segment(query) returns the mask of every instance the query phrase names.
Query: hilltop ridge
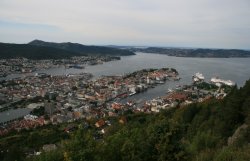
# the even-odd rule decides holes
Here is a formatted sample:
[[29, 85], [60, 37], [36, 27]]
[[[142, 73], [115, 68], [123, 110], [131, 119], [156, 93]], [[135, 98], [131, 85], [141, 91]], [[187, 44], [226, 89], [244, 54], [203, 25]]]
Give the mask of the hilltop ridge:
[[237, 49], [213, 49], [199, 48], [195, 49], [195, 48], [190, 49], [184, 48], [169, 48], [153, 47], [149, 47], [147, 48], [132, 48], [131, 51], [138, 52], [153, 53], [162, 54], [170, 56], [183, 57], [191, 57], [216, 58], [220, 58], [239, 57], [250, 57], [250, 51]]
[[47, 42], [40, 40], [34, 40], [30, 42], [27, 44], [37, 46], [52, 47], [54, 48], [66, 50], [72, 52], [76, 52], [76, 53], [92, 55], [92, 54], [97, 55], [110, 55], [119, 56], [134, 55], [134, 53], [130, 51], [127, 50], [117, 49], [118, 48], [99, 46], [85, 45], [77, 43], [66, 42], [60, 43], [51, 42]]
[[73, 56], [121, 56], [134, 55], [134, 53], [130, 51], [108, 47], [96, 46], [88, 46], [76, 43], [69, 43], [71, 42], [63, 43], [47, 42], [39, 40], [34, 40], [27, 44], [20, 44], [4, 43], [0, 43], [0, 59], [7, 59], [19, 57], [22, 57], [30, 59], [58, 59], [69, 58]]

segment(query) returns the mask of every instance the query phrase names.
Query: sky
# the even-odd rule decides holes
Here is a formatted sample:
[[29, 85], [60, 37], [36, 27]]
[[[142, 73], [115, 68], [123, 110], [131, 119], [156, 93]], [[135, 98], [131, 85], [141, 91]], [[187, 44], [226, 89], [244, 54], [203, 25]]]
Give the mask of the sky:
[[26, 43], [36, 39], [53, 42], [74, 42], [89, 45], [121, 45], [144, 46], [186, 47], [221, 48], [227, 48], [250, 49], [250, 0], [0, 0], [0, 42], [13, 43]]

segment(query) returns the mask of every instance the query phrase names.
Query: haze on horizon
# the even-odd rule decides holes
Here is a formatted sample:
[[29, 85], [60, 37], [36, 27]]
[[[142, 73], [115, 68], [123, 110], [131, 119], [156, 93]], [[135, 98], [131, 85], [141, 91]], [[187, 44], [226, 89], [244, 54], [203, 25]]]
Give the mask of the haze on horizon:
[[172, 47], [193, 47], [216, 48], [227, 48], [250, 49], [250, 1], [248, 0], [183, 0], [93, 0], [89, 1], [85, 0], [0, 0], [0, 42], [21, 43], [26, 43], [35, 39], [40, 39], [45, 41], [66, 42], [75, 42], [84, 44], [103, 45], [165, 46]]

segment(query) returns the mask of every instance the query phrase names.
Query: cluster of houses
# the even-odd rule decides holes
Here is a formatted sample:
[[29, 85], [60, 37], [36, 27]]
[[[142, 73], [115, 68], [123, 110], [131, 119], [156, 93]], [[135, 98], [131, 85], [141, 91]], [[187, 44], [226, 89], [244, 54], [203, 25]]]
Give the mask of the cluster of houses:
[[[169, 109], [175, 107], [181, 107], [188, 104], [198, 102], [202, 102], [214, 97], [219, 99], [225, 97], [227, 94], [222, 86], [219, 87], [202, 81], [193, 83], [192, 85], [178, 86], [177, 88], [167, 92], [165, 96], [160, 97], [150, 100], [148, 100], [141, 105], [137, 104], [137, 102], [129, 101], [125, 103], [119, 103], [121, 99], [145, 90], [158, 84], [164, 83], [167, 80], [174, 80], [178, 79], [178, 73], [175, 69], [163, 68], [161, 69], [154, 69], [142, 70], [121, 76], [104, 76], [95, 80], [91, 80], [91, 75], [84, 73], [76, 75], [60, 76], [52, 76], [44, 74], [25, 78], [7, 81], [1, 84], [0, 92], [3, 96], [8, 97], [8, 102], [18, 99], [25, 100], [27, 101], [26, 108], [35, 109], [44, 109], [43, 113], [38, 116], [29, 115], [20, 121], [20, 125], [17, 120], [3, 127], [5, 128], [0, 129], [1, 134], [5, 134], [8, 130], [23, 128], [31, 128], [37, 126], [41, 126], [48, 123], [55, 124], [70, 122], [81, 119], [89, 119], [93, 118], [99, 120], [95, 125], [98, 128], [111, 124], [108, 122], [102, 119], [108, 116], [121, 116], [128, 111], [135, 113], [138, 112], [144, 112], [149, 113], [154, 112], [158, 112], [163, 109]], [[101, 129], [100, 133], [104, 133], [106, 129]], [[125, 123], [126, 119], [122, 119], [121, 122]], [[40, 98], [35, 101], [34, 103], [35, 98]], [[27, 100], [33, 100], [32, 103]]]
[[[136, 110], [131, 102], [125, 105], [125, 106], [115, 102], [122, 98], [138, 93], [165, 81], [168, 79], [176, 79], [178, 75], [177, 70], [166, 68], [162, 69], [155, 69], [143, 70], [121, 76], [104, 76], [96, 80], [92, 80], [92, 75], [85, 73], [75, 75], [59, 76], [53, 76], [45, 74], [38, 74], [34, 76], [28, 76], [24, 78], [15, 79], [7, 81], [1, 83], [0, 94], [1, 92], [1, 108], [10, 105], [12, 106], [11, 102], [16, 101], [25, 101], [26, 103], [21, 105], [31, 109], [37, 109], [44, 107], [45, 110], [44, 115], [48, 116], [44, 120], [45, 124], [50, 123], [55, 124], [72, 121], [85, 118], [99, 118], [107, 116], [114, 116], [118, 115], [127, 109]], [[33, 118], [34, 121], [39, 118]]]
[[155, 99], [147, 101], [142, 109], [145, 112], [158, 112], [162, 109], [169, 109], [175, 107], [184, 107], [184, 106], [192, 103], [203, 102], [208, 100], [212, 98], [221, 99], [222, 99], [227, 95], [229, 91], [226, 92], [225, 88], [231, 88], [231, 86], [217, 86], [212, 83], [203, 82], [203, 81], [201, 82], [196, 82], [191, 85], [185, 85], [181, 87], [176, 88], [175, 90], [171, 90], [171, 92], [167, 92], [166, 96], [159, 97]]
[[30, 115], [27, 116], [23, 118], [25, 119], [16, 120], [9, 123], [8, 126], [0, 126], [0, 136], [7, 134], [11, 131], [16, 130], [14, 131], [19, 131], [23, 129], [29, 129], [34, 128], [39, 126], [43, 126], [45, 123], [44, 117], [39, 117], [33, 116], [29, 117]]
[[72, 87], [79, 86], [83, 83], [88, 80], [92, 77], [92, 75], [87, 73], [78, 74], [73, 76], [53, 76], [45, 74], [40, 73], [33, 76], [27, 76], [24, 78], [19, 78], [6, 81], [3, 81], [0, 85], [0, 91], [1, 95], [0, 100], [4, 101], [7, 96], [7, 102], [10, 102], [15, 100], [24, 99], [29, 99], [34, 98], [38, 96], [44, 97], [46, 94], [50, 94], [57, 93], [62, 95], [67, 94], [67, 93], [72, 91]]
[[78, 57], [74, 57], [67, 59], [53, 59], [39, 60], [35, 60], [24, 58], [3, 59], [0, 60], [0, 78], [11, 74], [24, 73], [29, 73], [45, 69], [61, 67], [71, 68], [77, 68], [81, 67], [82, 68], [86, 65], [92, 65], [101, 64], [105, 62], [117, 60], [121, 59], [119, 58], [121, 57], [103, 56], [76, 56]]
[[0, 76], [6, 76], [11, 74], [22, 73], [28, 73], [32, 72], [36, 70], [46, 69], [56, 67], [58, 67], [59, 66], [52, 61], [54, 60], [34, 60], [23, 58], [17, 58], [13, 59], [1, 59], [0, 62]]

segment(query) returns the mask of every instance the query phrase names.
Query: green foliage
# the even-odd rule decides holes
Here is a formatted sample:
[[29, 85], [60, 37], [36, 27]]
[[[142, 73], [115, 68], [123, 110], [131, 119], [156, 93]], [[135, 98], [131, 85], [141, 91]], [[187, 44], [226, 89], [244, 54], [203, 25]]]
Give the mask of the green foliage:
[[94, 160], [94, 152], [95, 148], [94, 148], [96, 143], [91, 136], [91, 135], [89, 132], [87, 133], [84, 131], [82, 127], [81, 127], [73, 137], [71, 141], [65, 143], [65, 155], [67, 155], [68, 160], [73, 161], [90, 161]]
[[198, 111], [199, 113], [199, 108], [194, 104], [192, 104], [187, 108], [182, 109], [184, 110], [183, 113], [183, 122], [186, 123], [190, 123], [193, 119], [197, 113]]
[[149, 47], [147, 48], [137, 48], [132, 50], [135, 51], [136, 51], [148, 53], [153, 53], [162, 54], [170, 56], [185, 57], [213, 57], [219, 58], [238, 57], [250, 57], [250, 51], [245, 50], [229, 49], [185, 49], [175, 48], [171, 49], [156, 47]]
[[134, 53], [127, 50], [118, 49], [109, 47], [95, 46], [87, 46], [79, 44], [69, 43], [51, 43], [47, 42], [39, 41], [36, 40], [28, 44], [16, 44], [0, 43], [0, 49], [1, 53], [0, 55], [0, 59], [7, 59], [19, 57], [24, 57], [30, 59], [60, 59], [69, 58], [73, 56], [83, 56], [90, 55], [94, 56], [101, 55], [122, 56], [130, 55], [134, 55]]
[[30, 59], [56, 59], [69, 58], [75, 55], [76, 55], [76, 53], [60, 49], [56, 49], [51, 47], [44, 47], [36, 46], [25, 44], [12, 44], [0, 43], [0, 50], [1, 52], [0, 59], [7, 59], [19, 57], [24, 57]]
[[207, 150], [201, 151], [201, 152], [196, 154], [194, 158], [191, 160], [200, 161], [213, 161], [214, 155], [215, 155], [214, 152], [215, 154], [214, 150], [209, 149], [205, 149]]
[[216, 148], [216, 146], [218, 142], [221, 139], [210, 132], [212, 131], [207, 131], [209, 132], [198, 132], [193, 138], [191, 143], [190, 148], [193, 153], [197, 153], [197, 154], [202, 151], [204, 150]]
[[35, 109], [30, 113], [33, 115], [39, 116], [43, 116], [45, 113], [45, 108], [44, 107], [40, 107]]
[[[183, 161], [187, 160], [202, 161], [245, 161], [250, 160], [250, 145], [249, 147], [250, 138], [249, 117], [250, 119], [249, 107], [250, 101], [249, 97], [250, 93], [250, 81], [247, 81], [245, 86], [240, 89], [234, 88], [230, 94], [223, 100], [213, 100], [203, 103], [192, 104], [185, 107], [162, 111], [156, 114], [126, 114], [127, 124], [118, 124], [118, 118], [109, 118], [114, 122], [111, 127], [105, 128], [106, 132], [101, 139], [94, 136], [100, 135], [100, 129], [91, 128], [87, 129], [81, 128], [71, 136], [55, 154], [51, 153], [43, 153], [41, 156], [32, 158], [35, 161], [53, 160], [57, 154], [61, 160], [70, 161], [83, 161], [87, 160], [104, 161], [169, 161]], [[21, 137], [25, 143], [33, 142], [35, 146], [46, 142], [35, 141], [37, 135], [40, 138], [53, 140], [53, 142], [60, 142], [54, 136], [60, 132], [55, 130], [47, 135], [42, 135], [34, 131], [32, 136], [30, 133], [27, 138]], [[20, 139], [18, 135], [14, 135], [8, 138], [5, 145], [9, 146], [16, 141]], [[228, 144], [228, 138], [237, 134], [233, 144]], [[236, 132], [239, 127], [243, 125], [247, 125], [244, 129]], [[41, 129], [40, 133], [45, 133]]]
[[204, 82], [203, 82], [196, 84], [196, 85], [198, 89], [211, 90], [216, 90], [219, 88], [215, 85], [210, 83]]
[[50, 47], [67, 51], [74, 52], [72, 53], [77, 53], [83, 55], [83, 54], [88, 55], [109, 55], [118, 56], [134, 55], [134, 53], [130, 51], [116, 48], [100, 46], [88, 46], [76, 43], [69, 43], [71, 42], [64, 43], [60, 43], [46, 42], [39, 40], [35, 40], [29, 43], [29, 45], [31, 45], [43, 47]]
[[62, 151], [58, 150], [53, 150], [55, 151], [46, 152], [48, 153], [43, 152], [39, 155], [35, 157], [28, 158], [27, 160], [30, 161], [63, 161], [64, 157]]
[[3, 160], [4, 161], [19, 161], [24, 160], [25, 156], [21, 148], [17, 147], [16, 145], [12, 145], [8, 150], [8, 152]]
[[245, 146], [241, 148], [229, 147], [222, 148], [222, 150], [220, 150], [216, 156], [215, 155], [214, 161], [249, 161], [250, 155], [250, 146], [248, 145], [249, 146]]
[[39, 127], [36, 129], [29, 130], [24, 130], [20, 132], [15, 132], [11, 133], [7, 136], [3, 137], [0, 138], [0, 160], [3, 160], [7, 158], [12, 157], [12, 151], [19, 151], [14, 153], [17, 153], [16, 156], [20, 156], [18, 155], [19, 153], [22, 159], [18, 159], [18, 161], [19, 161], [25, 158], [24, 155], [26, 152], [35, 151], [39, 150], [44, 144], [50, 144], [60, 142], [60, 140], [68, 138], [67, 137], [67, 135], [63, 131], [63, 127], [50, 125], [43, 127]]

